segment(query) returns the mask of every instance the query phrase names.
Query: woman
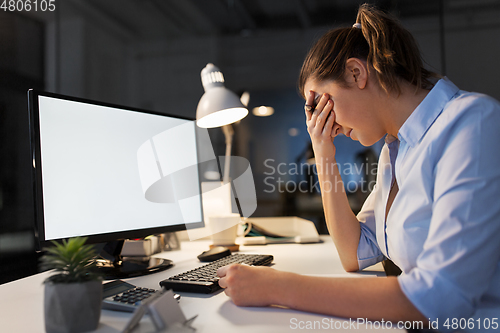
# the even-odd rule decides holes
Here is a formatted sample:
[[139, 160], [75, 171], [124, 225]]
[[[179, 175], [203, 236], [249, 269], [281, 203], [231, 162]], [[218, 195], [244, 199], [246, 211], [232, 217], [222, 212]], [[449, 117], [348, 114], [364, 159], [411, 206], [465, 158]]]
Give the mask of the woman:
[[[227, 266], [219, 270], [219, 283], [236, 305], [252, 306], [281, 305], [301, 310], [343, 317], [393, 320], [438, 321], [441, 329], [452, 329], [453, 319], [473, 318], [473, 330], [486, 318], [492, 319], [500, 315], [500, 205], [496, 202], [500, 196], [500, 155], [497, 148], [500, 144], [500, 106], [498, 102], [484, 95], [461, 91], [450, 81], [424, 69], [417, 46], [410, 34], [393, 18], [367, 5], [361, 5], [354, 27], [333, 30], [324, 35], [309, 52], [303, 65], [298, 85], [306, 100], [306, 121], [316, 159], [327, 225], [346, 271], [357, 271], [389, 257], [402, 271], [402, 275], [384, 278], [358, 279], [321, 278], [276, 271], [268, 267]], [[351, 211], [342, 184], [338, 187], [340, 176], [335, 161], [335, 136], [343, 134], [369, 147], [385, 136], [386, 143], [379, 158], [377, 184], [357, 216]]]

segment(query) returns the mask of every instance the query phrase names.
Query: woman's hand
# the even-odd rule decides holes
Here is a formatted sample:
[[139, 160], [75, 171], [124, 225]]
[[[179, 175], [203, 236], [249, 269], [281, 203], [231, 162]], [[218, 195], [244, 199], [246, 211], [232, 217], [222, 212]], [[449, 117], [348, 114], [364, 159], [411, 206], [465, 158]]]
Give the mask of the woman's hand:
[[217, 275], [220, 277], [219, 284], [224, 290], [225, 294], [231, 298], [234, 304], [241, 306], [267, 306], [277, 304], [276, 297], [279, 297], [279, 291], [277, 290], [278, 276], [281, 272], [275, 270], [271, 268], [262, 266], [256, 267], [252, 267], [247, 265], [235, 264], [222, 267], [217, 270]]
[[333, 110], [334, 103], [328, 94], [323, 94], [315, 107], [315, 93], [310, 91], [306, 101], [305, 109], [308, 132], [311, 138], [314, 152], [316, 158], [334, 158], [335, 154], [335, 147], [333, 143], [333, 137], [340, 133], [340, 125], [335, 123], [335, 114]]

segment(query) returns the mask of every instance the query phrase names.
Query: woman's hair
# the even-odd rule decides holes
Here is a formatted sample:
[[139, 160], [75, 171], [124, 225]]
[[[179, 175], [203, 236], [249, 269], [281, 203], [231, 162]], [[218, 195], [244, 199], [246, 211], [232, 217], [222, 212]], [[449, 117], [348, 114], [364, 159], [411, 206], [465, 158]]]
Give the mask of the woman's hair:
[[359, 7], [356, 23], [360, 24], [361, 28], [357, 27], [341, 28], [331, 30], [324, 35], [316, 42], [307, 55], [302, 67], [299, 78], [298, 86], [300, 93], [304, 95], [304, 87], [307, 80], [312, 79], [319, 81], [332, 80], [343, 86], [347, 86], [344, 76], [346, 61], [350, 58], [362, 59], [367, 61], [369, 72], [373, 67], [377, 79], [382, 88], [388, 93], [393, 92], [400, 93], [399, 79], [403, 79], [418, 87], [427, 89], [433, 87], [428, 78], [440, 76], [424, 68], [418, 47], [412, 35], [394, 18], [368, 4], [364, 4]]

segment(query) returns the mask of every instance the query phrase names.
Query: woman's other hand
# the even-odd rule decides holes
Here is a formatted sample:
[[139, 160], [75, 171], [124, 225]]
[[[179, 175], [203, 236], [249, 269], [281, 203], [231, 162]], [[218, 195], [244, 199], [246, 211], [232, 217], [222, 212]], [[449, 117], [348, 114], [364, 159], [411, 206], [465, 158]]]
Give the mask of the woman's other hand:
[[278, 275], [283, 272], [280, 272], [268, 267], [252, 267], [247, 265], [237, 264], [233, 264], [222, 267], [217, 270], [217, 274], [219, 277], [219, 284], [224, 290], [225, 294], [231, 298], [234, 304], [241, 306], [267, 306], [276, 304], [280, 293], [278, 289], [279, 281]]

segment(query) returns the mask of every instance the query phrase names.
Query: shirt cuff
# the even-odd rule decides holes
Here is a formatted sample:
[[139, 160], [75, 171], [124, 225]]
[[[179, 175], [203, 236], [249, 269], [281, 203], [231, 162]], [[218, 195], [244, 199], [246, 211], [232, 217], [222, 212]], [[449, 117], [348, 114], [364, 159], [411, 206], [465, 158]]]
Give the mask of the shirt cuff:
[[358, 253], [358, 262], [359, 270], [361, 270], [365, 268], [373, 265], [384, 260], [386, 258], [382, 255], [380, 255], [369, 258], [360, 259]]

